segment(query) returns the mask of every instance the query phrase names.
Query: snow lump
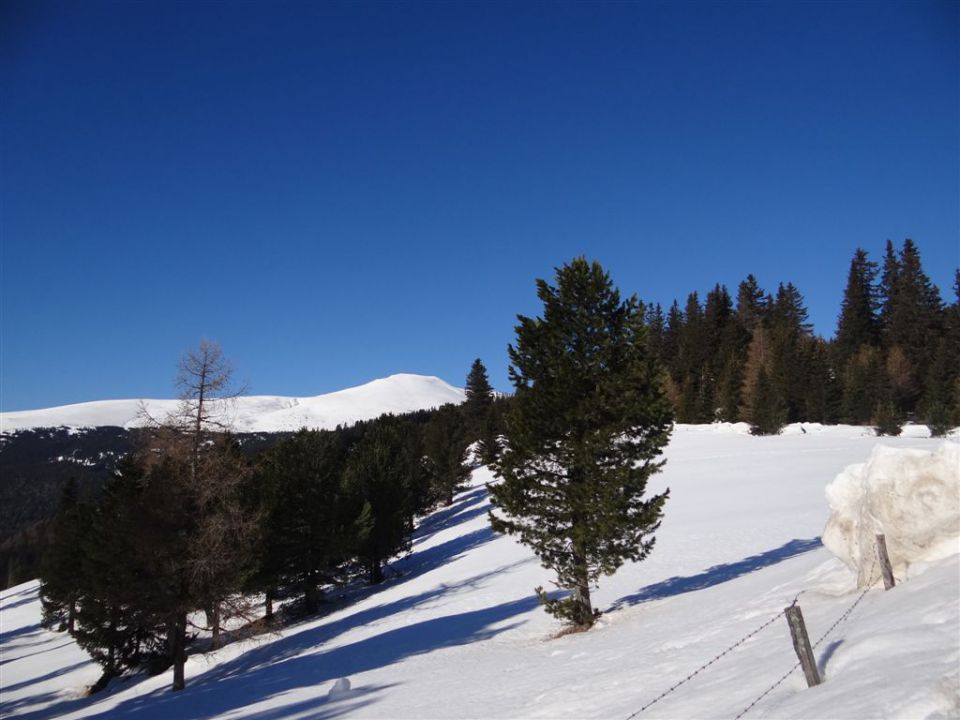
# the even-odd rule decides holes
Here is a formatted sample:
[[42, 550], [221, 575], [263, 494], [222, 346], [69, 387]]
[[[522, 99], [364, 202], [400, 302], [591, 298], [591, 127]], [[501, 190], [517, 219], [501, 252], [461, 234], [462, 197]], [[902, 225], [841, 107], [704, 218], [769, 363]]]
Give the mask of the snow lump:
[[876, 445], [867, 462], [846, 467], [825, 489], [831, 513], [822, 537], [823, 544], [836, 556], [858, 574], [858, 587], [864, 587], [879, 578], [879, 567], [876, 562], [876, 534], [883, 532], [895, 577], [902, 577], [910, 563], [935, 560], [960, 552], [960, 444], [945, 442], [932, 452]]

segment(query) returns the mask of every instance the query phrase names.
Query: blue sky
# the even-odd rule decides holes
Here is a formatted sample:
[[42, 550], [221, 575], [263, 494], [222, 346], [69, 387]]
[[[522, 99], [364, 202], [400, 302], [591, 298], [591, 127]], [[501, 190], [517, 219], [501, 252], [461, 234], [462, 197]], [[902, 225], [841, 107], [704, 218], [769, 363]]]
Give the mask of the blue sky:
[[818, 334], [832, 335], [850, 257], [859, 245], [879, 260], [886, 239], [917, 241], [927, 270], [948, 301], [960, 251], [958, 128], [960, 124], [960, 5], [954, 2], [598, 3], [44, 2], [7, 2], [0, 6], [0, 203], [0, 407], [11, 410], [106, 398], [171, 396], [177, 357], [202, 337], [217, 338], [254, 394], [313, 395], [402, 371], [432, 374], [461, 385], [474, 357], [482, 358], [496, 387], [508, 389], [506, 348], [518, 313], [538, 313], [534, 281], [581, 253], [602, 262], [622, 291], [665, 304], [722, 281], [732, 290], [750, 272], [769, 290], [790, 280], [802, 290]]

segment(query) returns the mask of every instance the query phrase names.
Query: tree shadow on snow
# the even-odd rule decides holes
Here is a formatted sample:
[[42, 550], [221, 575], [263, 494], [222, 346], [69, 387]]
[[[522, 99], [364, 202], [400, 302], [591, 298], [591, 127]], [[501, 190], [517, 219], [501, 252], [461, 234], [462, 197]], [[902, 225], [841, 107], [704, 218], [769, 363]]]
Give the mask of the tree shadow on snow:
[[675, 577], [644, 587], [638, 592], [619, 599], [608, 610], [612, 610], [703, 589], [717, 585], [821, 547], [821, 539], [817, 537], [809, 539], [794, 539], [779, 547], [744, 559], [736, 562], [716, 565], [698, 574], [684, 577]]
[[[394, 629], [338, 647], [323, 649], [334, 627], [322, 625], [249, 651], [188, 682], [186, 690], [174, 693], [165, 689], [151, 692], [125, 701], [110, 709], [89, 717], [98, 720], [113, 720], [117, 718], [136, 718], [140, 720], [197, 720], [231, 712], [292, 691], [312, 689], [316, 696], [293, 705], [272, 708], [254, 716], [263, 720], [279, 720], [294, 715], [301, 716], [309, 707], [316, 707], [316, 712], [306, 716], [318, 720], [337, 716], [375, 702], [374, 694], [393, 685], [361, 686], [335, 699], [327, 699], [328, 684], [336, 679], [387, 667], [406, 658], [440, 649], [484, 640], [517, 626], [520, 622], [502, 623], [537, 606], [537, 598], [530, 597], [479, 610], [435, 618]], [[413, 598], [391, 603], [388, 614], [399, 611]], [[359, 613], [346, 619], [353, 628], [363, 621]], [[58, 708], [53, 707], [48, 717], [56, 716]]]
[[36, 589], [21, 591], [12, 595], [3, 602], [0, 606], [0, 612], [8, 611], [36, 601], [38, 597]]
[[415, 552], [391, 564], [392, 568], [401, 575], [396, 580], [393, 585], [421, 576], [431, 571], [456, 560], [471, 550], [495, 538], [495, 535], [489, 525], [472, 532], [451, 539], [431, 548]]
[[490, 508], [487, 487], [478, 487], [459, 496], [452, 505], [434, 512], [421, 523], [413, 534], [412, 543], [414, 547], [436, 533], [467, 521], [487, 512]]

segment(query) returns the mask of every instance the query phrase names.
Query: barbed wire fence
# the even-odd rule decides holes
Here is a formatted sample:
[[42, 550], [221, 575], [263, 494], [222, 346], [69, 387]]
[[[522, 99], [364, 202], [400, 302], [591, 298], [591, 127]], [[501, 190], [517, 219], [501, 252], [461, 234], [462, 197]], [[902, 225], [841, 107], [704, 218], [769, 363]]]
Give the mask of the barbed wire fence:
[[[785, 614], [782, 609], [758, 627], [742, 637], [734, 643], [631, 714], [624, 720], [633, 720], [654, 705], [709, 668], [725, 656], [768, 627], [772, 625]], [[882, 573], [876, 575], [877, 558], [875, 554], [868, 576], [869, 580], [864, 588], [853, 602], [825, 632], [813, 643], [812, 648], [816, 649], [842, 622], [850, 616], [866, 595], [882, 577]], [[739, 720], [769, 694], [778, 687], [803, 664], [799, 660], [790, 669], [735, 716], [734, 720]], [[801, 590], [788, 607], [795, 607], [800, 597], [807, 590]]]

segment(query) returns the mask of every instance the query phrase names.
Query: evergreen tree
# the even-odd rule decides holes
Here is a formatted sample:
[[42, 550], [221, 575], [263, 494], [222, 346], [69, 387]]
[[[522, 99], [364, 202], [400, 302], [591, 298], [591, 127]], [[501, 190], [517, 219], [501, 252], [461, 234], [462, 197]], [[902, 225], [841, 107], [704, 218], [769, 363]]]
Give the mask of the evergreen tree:
[[912, 240], [906, 239], [903, 244], [896, 266], [896, 273], [891, 292], [885, 302], [885, 344], [888, 354], [887, 364], [896, 395], [896, 404], [903, 411], [910, 413], [917, 409], [919, 400], [923, 393], [923, 382], [927, 376], [938, 338], [942, 335], [943, 305], [939, 292], [923, 271], [918, 248]]
[[900, 436], [902, 429], [902, 425], [904, 420], [902, 415], [898, 410], [896, 405], [891, 399], [886, 399], [878, 403], [874, 413], [873, 422], [877, 436]]
[[866, 251], [858, 247], [851, 262], [846, 288], [844, 291], [835, 340], [835, 346], [840, 363], [844, 365], [863, 346], [877, 346], [879, 339], [879, 319], [877, 314], [879, 306], [878, 291], [876, 286], [877, 268], [876, 263], [869, 261]]
[[305, 613], [315, 613], [319, 607], [322, 586], [332, 580], [338, 568], [350, 558], [352, 525], [347, 496], [342, 486], [347, 454], [343, 433], [314, 431], [304, 429], [274, 447], [263, 457], [253, 481], [263, 516], [264, 530], [257, 584], [272, 595], [279, 588], [293, 588], [302, 599]]
[[804, 397], [803, 420], [826, 424], [837, 423], [840, 413], [841, 391], [839, 381], [834, 372], [831, 360], [831, 347], [822, 339], [818, 337], [806, 340], [803, 344], [806, 381]]
[[413, 531], [414, 502], [411, 488], [421, 471], [418, 457], [412, 455], [402, 422], [391, 416], [384, 416], [371, 425], [360, 442], [354, 447], [349, 456], [344, 479], [345, 487], [352, 497], [354, 509], [354, 529], [356, 540], [356, 554], [367, 570], [370, 583], [377, 584], [383, 581], [383, 564], [391, 556], [409, 548], [409, 534]]
[[665, 370], [666, 380], [664, 389], [671, 404], [675, 409], [679, 409], [682, 403], [681, 392], [684, 376], [684, 370], [681, 363], [681, 337], [684, 332], [685, 320], [676, 300], [674, 300], [668, 312], [661, 353], [662, 364]]
[[840, 419], [846, 423], [856, 425], [868, 424], [871, 420], [878, 404], [888, 393], [888, 384], [880, 350], [870, 346], [864, 346], [847, 362], [843, 375]]
[[754, 275], [750, 274], [738, 287], [736, 313], [742, 325], [750, 334], [760, 327], [766, 314], [767, 306], [765, 294]]
[[40, 596], [44, 625], [73, 633], [75, 629], [75, 616], [83, 585], [82, 565], [83, 561], [82, 546], [84, 538], [91, 530], [91, 509], [87, 503], [81, 502], [76, 480], [71, 478], [62, 490], [57, 512], [52, 525], [51, 541], [42, 558], [40, 577]]
[[891, 315], [897, 303], [898, 297], [900, 266], [894, 243], [889, 238], [886, 242], [879, 292], [880, 309], [879, 314], [879, 324], [884, 347], [890, 346], [888, 336], [891, 323]]
[[624, 302], [601, 266], [579, 258], [556, 270], [557, 286], [537, 280], [538, 296], [545, 305], [542, 318], [519, 317], [516, 345], [509, 347], [511, 379], [516, 389], [513, 407], [507, 419], [507, 444], [495, 469], [503, 481], [489, 488], [496, 511], [489, 515], [494, 530], [518, 535], [557, 576], [556, 585], [572, 592], [568, 598], [549, 600], [541, 588], [537, 591], [549, 611], [579, 627], [591, 626], [596, 616], [590, 600], [590, 585], [604, 574], [612, 574], [626, 560], [641, 560], [651, 551], [667, 493], [645, 497], [647, 479], [664, 464], [658, 458], [668, 440], [671, 424], [668, 406], [659, 386], [657, 365], [649, 356], [639, 303], [634, 296]]
[[650, 355], [663, 365], [664, 359], [663, 353], [666, 330], [666, 320], [661, 305], [658, 303], [645, 309], [645, 320], [648, 330], [648, 346]]
[[[221, 601], [239, 591], [250, 568], [257, 520], [245, 514], [240, 495], [247, 467], [234, 441], [223, 433], [223, 404], [218, 402], [229, 383], [229, 369], [217, 345], [203, 341], [197, 350], [186, 353], [181, 363], [182, 402], [177, 413], [143, 434], [143, 447], [125, 461], [120, 472], [106, 487], [94, 521], [97, 528], [84, 548], [83, 597], [77, 611], [76, 638], [105, 668], [104, 679], [139, 660], [145, 641], [162, 634], [167, 662], [173, 665], [173, 690], [184, 688], [189, 615], [201, 609], [216, 620]], [[218, 625], [210, 628], [216, 638]]]
[[762, 365], [758, 372], [755, 389], [752, 398], [753, 406], [750, 413], [751, 421], [750, 433], [754, 435], [778, 435], [786, 422], [787, 412], [781, 396], [775, 389], [768, 376], [766, 369]]
[[[467, 446], [465, 421], [459, 407], [449, 404], [437, 409], [423, 431], [423, 443], [426, 467], [434, 497], [438, 498], [444, 505], [452, 505], [454, 495], [467, 480], [470, 474], [470, 467], [465, 463]], [[490, 417], [490, 408], [486, 407], [484, 417]]]
[[183, 499], [178, 493], [169, 493], [164, 463], [157, 462], [149, 473], [142, 458], [130, 456], [121, 461], [115, 475], [107, 482], [92, 514], [88, 529], [81, 541], [81, 572], [74, 637], [77, 642], [104, 670], [94, 689], [101, 689], [113, 677], [150, 659], [157, 661], [156, 670], [166, 669], [172, 663], [168, 622], [170, 617], [164, 602], [175, 590], [170, 583], [170, 557], [164, 550], [180, 540], [175, 533], [180, 528], [168, 523], [158, 528], [157, 521], [173, 520], [178, 514], [170, 512], [170, 505]]
[[476, 441], [480, 437], [484, 424], [493, 402], [493, 390], [489, 382], [487, 370], [478, 357], [473, 363], [466, 379], [464, 413], [466, 418], [468, 435], [470, 442]]
[[770, 332], [770, 359], [767, 370], [770, 389], [771, 413], [781, 408], [785, 410], [785, 422], [796, 422], [802, 419], [809, 370], [804, 363], [804, 346], [812, 337], [807, 311], [799, 291], [791, 282], [778, 287], [776, 298], [770, 306], [768, 321]]

